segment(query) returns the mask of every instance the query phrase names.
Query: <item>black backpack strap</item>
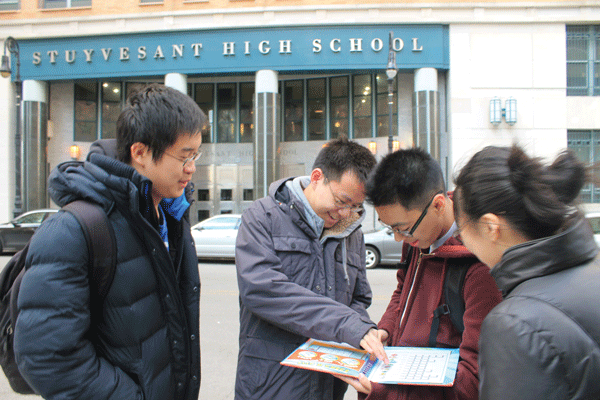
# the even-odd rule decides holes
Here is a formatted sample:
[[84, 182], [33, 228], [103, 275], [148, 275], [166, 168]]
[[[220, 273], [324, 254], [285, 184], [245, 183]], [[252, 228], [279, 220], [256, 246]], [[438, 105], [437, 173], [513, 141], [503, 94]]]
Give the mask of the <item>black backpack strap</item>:
[[465, 277], [469, 269], [473, 264], [475, 260], [471, 258], [459, 259], [461, 263], [449, 263], [444, 280], [443, 290], [445, 303], [434, 310], [433, 317], [429, 339], [429, 347], [437, 347], [437, 337], [441, 315], [449, 315], [451, 321], [455, 328], [462, 334], [464, 327], [463, 317], [465, 310], [465, 306], [463, 294], [463, 289]]
[[101, 305], [112, 283], [114, 277], [116, 264], [116, 240], [115, 235], [106, 213], [99, 205], [82, 200], [78, 200], [64, 206], [63, 209], [69, 212], [76, 217], [82, 228], [86, 239], [90, 260], [89, 271], [92, 301], [92, 304]]

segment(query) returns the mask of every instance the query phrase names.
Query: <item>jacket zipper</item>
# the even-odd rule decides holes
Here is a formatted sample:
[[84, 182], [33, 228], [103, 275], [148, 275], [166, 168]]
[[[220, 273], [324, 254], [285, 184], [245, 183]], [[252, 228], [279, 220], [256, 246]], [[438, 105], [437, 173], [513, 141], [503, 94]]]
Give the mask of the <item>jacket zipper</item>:
[[419, 270], [421, 265], [422, 257], [423, 259], [423, 254], [420, 250], [416, 268], [415, 273], [412, 280], [410, 290], [403, 310], [402, 315], [399, 326], [399, 330], [402, 327], [404, 320], [406, 316], [408, 305], [410, 302], [417, 276], [418, 276]]

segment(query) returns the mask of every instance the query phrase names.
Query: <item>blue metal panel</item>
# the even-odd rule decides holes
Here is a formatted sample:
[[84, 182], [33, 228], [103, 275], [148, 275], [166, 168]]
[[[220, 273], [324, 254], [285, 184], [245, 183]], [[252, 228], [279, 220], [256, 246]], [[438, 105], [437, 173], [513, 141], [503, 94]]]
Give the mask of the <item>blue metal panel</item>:
[[441, 25], [346, 25], [340, 26], [271, 27], [267, 28], [161, 32], [85, 37], [68, 37], [19, 41], [21, 57], [21, 79], [44, 80], [109, 78], [144, 76], [159, 76], [173, 72], [195, 76], [215, 74], [250, 74], [262, 69], [272, 69], [280, 72], [305, 71], [336, 72], [363, 70], [384, 70], [387, 62], [389, 32], [393, 32], [398, 68], [408, 70], [424, 67], [449, 69], [449, 50], [448, 27]]

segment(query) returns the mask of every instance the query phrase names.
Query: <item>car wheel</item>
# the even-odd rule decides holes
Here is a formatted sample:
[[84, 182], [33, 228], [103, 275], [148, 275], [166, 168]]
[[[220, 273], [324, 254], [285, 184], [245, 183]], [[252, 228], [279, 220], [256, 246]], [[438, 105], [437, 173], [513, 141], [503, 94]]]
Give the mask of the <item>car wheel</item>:
[[380, 261], [380, 257], [379, 253], [377, 249], [371, 246], [366, 246], [366, 268], [369, 269], [376, 268]]

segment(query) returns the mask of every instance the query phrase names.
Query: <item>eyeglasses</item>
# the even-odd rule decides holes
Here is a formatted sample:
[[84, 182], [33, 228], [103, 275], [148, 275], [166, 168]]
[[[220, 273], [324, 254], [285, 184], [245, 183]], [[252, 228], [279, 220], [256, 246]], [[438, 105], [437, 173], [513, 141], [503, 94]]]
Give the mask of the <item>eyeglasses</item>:
[[413, 238], [413, 235], [416, 230], [426, 215], [430, 206], [437, 195], [443, 193], [443, 191], [437, 191], [431, 199], [427, 204], [423, 210], [420, 216], [410, 230], [401, 230], [397, 227], [393, 227], [384, 223], [380, 219], [379, 221], [384, 227], [391, 230], [395, 233], [407, 238]]
[[360, 212], [364, 210], [363, 206], [362, 204], [357, 206], [352, 204], [348, 204], [347, 202], [343, 201], [337, 197], [330, 185], [329, 179], [325, 177], [325, 181], [328, 187], [329, 187], [334, 200], [334, 204], [337, 209], [344, 210], [348, 210], [352, 212]]
[[175, 156], [165, 152], [163, 153], [183, 163], [182, 168], [185, 168], [187, 164], [191, 162], [195, 163], [201, 156], [203, 151], [199, 150], [197, 150], [199, 151], [190, 157], [184, 159], [180, 157]]

